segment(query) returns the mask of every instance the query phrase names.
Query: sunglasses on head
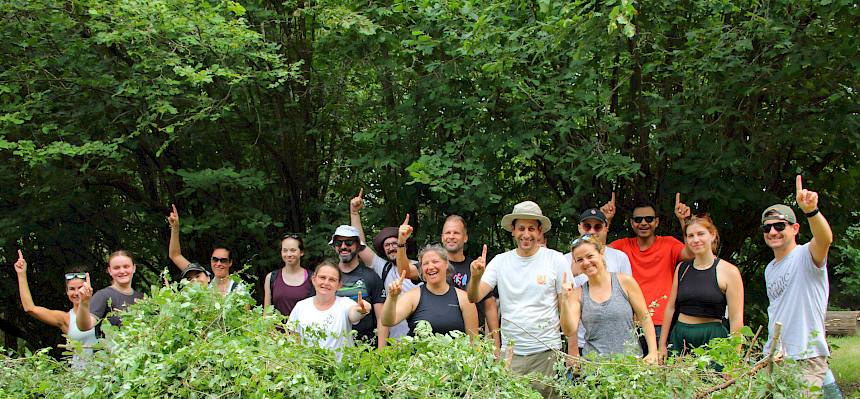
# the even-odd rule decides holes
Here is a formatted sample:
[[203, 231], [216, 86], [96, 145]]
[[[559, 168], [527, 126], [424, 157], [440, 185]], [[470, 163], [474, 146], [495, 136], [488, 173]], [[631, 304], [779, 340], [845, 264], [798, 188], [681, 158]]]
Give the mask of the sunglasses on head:
[[86, 279], [86, 273], [84, 272], [73, 272], [71, 273], [66, 273], [65, 276], [65, 280], [81, 279], [84, 280]]
[[631, 218], [635, 223], [640, 224], [643, 220], [647, 223], [652, 223], [656, 218], [656, 216], [634, 216]]
[[605, 226], [601, 223], [596, 223], [592, 224], [587, 222], [582, 222], [581, 225], [582, 223], [583, 230], [588, 231], [593, 229], [595, 233], [599, 233], [603, 228]]
[[299, 240], [301, 239], [301, 235], [294, 233], [289, 233], [284, 235], [283, 234], [282, 240], [290, 238], [293, 239]]
[[597, 242], [596, 238], [591, 234], [585, 234], [580, 237], [571, 241], [570, 246], [572, 247], [577, 245], [583, 242], [590, 242], [592, 243]]
[[342, 245], [346, 245], [347, 247], [351, 246], [355, 244], [356, 240], [352, 239], [346, 239], [344, 240], [333, 240], [332, 242], [332, 246], [335, 247], [339, 247]]
[[785, 222], [776, 222], [778, 223], [769, 224], [765, 224], [761, 225], [761, 228], [762, 232], [766, 234], [770, 232], [772, 228], [776, 230], [778, 232], [782, 232], [787, 227], [787, 223]]
[[230, 258], [221, 258], [213, 256], [211, 258], [211, 262], [213, 263], [217, 263], [226, 264], [230, 262], [231, 261]]

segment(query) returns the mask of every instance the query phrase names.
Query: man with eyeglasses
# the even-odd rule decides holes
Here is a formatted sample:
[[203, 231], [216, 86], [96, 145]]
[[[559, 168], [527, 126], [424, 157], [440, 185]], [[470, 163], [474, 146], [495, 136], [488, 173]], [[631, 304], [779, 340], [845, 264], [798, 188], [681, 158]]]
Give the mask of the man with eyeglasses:
[[[224, 295], [238, 291], [245, 292], [244, 284], [235, 282], [230, 276], [230, 269], [233, 264], [233, 251], [226, 246], [219, 244], [214, 244], [210, 259], [210, 266], [212, 271], [213, 277], [209, 283], [210, 288], [215, 287], [220, 294]], [[187, 269], [192, 262], [182, 255], [179, 237], [180, 231], [180, 223], [178, 211], [175, 205], [172, 205], [172, 211], [167, 218], [171, 231], [169, 246], [169, 256], [172, 262], [183, 272]]]
[[361, 235], [360, 231], [351, 225], [341, 225], [336, 229], [329, 242], [339, 259], [338, 267], [343, 274], [341, 281], [341, 286], [337, 291], [337, 296], [350, 298], [357, 301], [360, 292], [363, 299], [371, 303], [371, 310], [369, 314], [351, 328], [357, 332], [357, 338], [372, 344], [375, 342], [378, 348], [385, 347], [388, 336], [389, 328], [382, 325], [381, 320], [377, 315], [381, 314], [385, 298], [383, 281], [374, 271], [366, 267], [359, 267], [359, 259], [358, 254], [367, 247], [360, 239]]
[[763, 238], [767, 246], [771, 248], [775, 257], [765, 268], [766, 287], [769, 300], [768, 315], [769, 338], [764, 349], [765, 353], [770, 352], [773, 341], [775, 322], [783, 323], [780, 347], [786, 357], [797, 360], [802, 367], [804, 379], [812, 385], [821, 387], [829, 367], [827, 361], [830, 351], [826, 341], [824, 321], [829, 294], [829, 284], [826, 264], [829, 249], [833, 241], [833, 235], [829, 224], [818, 208], [818, 193], [803, 188], [802, 179], [799, 174], [796, 178], [796, 202], [809, 223], [812, 238], [807, 244], [799, 245], [795, 241], [801, 227], [793, 210], [788, 205], [778, 204], [768, 207], [761, 216]]
[[[633, 210], [629, 223], [637, 236], [619, 239], [611, 242], [610, 247], [625, 252], [630, 262], [633, 276], [641, 288], [646, 302], [653, 313], [652, 317], [657, 337], [660, 337], [663, 320], [663, 310], [671, 290], [675, 266], [681, 261], [693, 259], [693, 254], [682, 242], [671, 236], [656, 236], [656, 230], [661, 220], [656, 213], [656, 207], [650, 203], [644, 202], [636, 205]], [[680, 194], [676, 194], [675, 215], [678, 219], [682, 230], [686, 219], [690, 216], [691, 211], [689, 207], [680, 201]], [[647, 355], [647, 346], [642, 338], [640, 341], [644, 354]], [[611, 217], [607, 215], [610, 222]]]
[[[627, 255], [623, 252], [605, 245], [608, 232], [608, 223], [605, 213], [599, 209], [594, 208], [584, 211], [579, 218], [578, 230], [581, 236], [588, 236], [592, 237], [601, 243], [604, 249], [604, 260], [607, 271], [611, 273], [623, 273], [632, 276], [631, 264]], [[575, 277], [575, 285], [581, 286], [587, 282], [588, 278], [582, 271], [580, 267], [573, 262], [572, 252], [569, 252], [564, 255], [571, 267], [572, 272]], [[585, 344], [585, 328], [581, 321], [578, 330], [578, 339], [580, 355]]]
[[[364, 265], [372, 269], [383, 281], [383, 303], [386, 296], [385, 289], [393, 282], [399, 280], [401, 272], [406, 271], [407, 278], [402, 283], [402, 292], [405, 293], [417, 286], [412, 280], [418, 280], [418, 271], [414, 261], [410, 261], [409, 269], [399, 270], [396, 263], [398, 244], [398, 227], [384, 227], [373, 239], [373, 248], [366, 246], [360, 251], [358, 255]], [[366, 240], [362, 226], [360, 212], [363, 207], [363, 189], [360, 189], [359, 194], [350, 201], [350, 224], [357, 229], [361, 241]], [[408, 322], [404, 320], [396, 325], [388, 328], [388, 337], [398, 339], [409, 334]]]

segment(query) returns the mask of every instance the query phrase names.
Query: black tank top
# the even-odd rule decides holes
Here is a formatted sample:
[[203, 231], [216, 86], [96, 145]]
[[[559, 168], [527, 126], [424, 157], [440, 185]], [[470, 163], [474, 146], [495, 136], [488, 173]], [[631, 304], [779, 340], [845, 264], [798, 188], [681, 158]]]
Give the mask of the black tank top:
[[720, 319], [724, 317], [727, 305], [726, 295], [720, 289], [717, 279], [717, 266], [720, 260], [716, 258], [712, 266], [704, 270], [699, 270], [692, 266], [692, 261], [682, 263], [678, 271], [678, 285], [676, 301], [678, 312], [691, 316]]
[[428, 290], [425, 284], [420, 285], [421, 292], [418, 305], [413, 313], [407, 319], [411, 336], [419, 320], [426, 320], [432, 327], [433, 332], [439, 334], [445, 334], [453, 330], [465, 332], [465, 326], [455, 287], [449, 284], [449, 288], [447, 292], [441, 295], [436, 295]]

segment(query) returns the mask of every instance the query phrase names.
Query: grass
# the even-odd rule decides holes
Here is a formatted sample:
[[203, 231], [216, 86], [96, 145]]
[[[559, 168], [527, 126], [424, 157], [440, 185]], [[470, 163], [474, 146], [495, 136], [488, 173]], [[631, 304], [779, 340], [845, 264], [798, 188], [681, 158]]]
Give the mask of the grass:
[[841, 387], [846, 398], [860, 398], [860, 336], [854, 336], [850, 337], [829, 337], [828, 340], [833, 348], [830, 360], [830, 366], [835, 376], [837, 383]]

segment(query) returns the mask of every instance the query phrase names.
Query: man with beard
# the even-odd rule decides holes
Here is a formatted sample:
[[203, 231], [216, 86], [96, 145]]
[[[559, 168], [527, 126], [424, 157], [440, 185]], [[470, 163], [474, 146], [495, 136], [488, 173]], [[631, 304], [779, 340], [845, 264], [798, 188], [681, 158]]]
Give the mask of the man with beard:
[[[343, 274], [341, 281], [342, 285], [337, 291], [337, 296], [347, 297], [357, 302], [359, 293], [372, 305], [370, 313], [357, 324], [353, 325], [353, 330], [357, 331], [357, 338], [372, 344], [374, 341], [379, 349], [385, 346], [388, 335], [388, 328], [381, 324], [381, 319], [376, 315], [381, 315], [385, 299], [383, 282], [378, 275], [368, 268], [359, 266], [359, 259], [358, 255], [366, 246], [360, 239], [361, 233], [354, 227], [347, 225], [342, 225], [337, 228], [329, 242], [339, 259], [338, 267]], [[373, 333], [376, 327], [376, 334]]]
[[[666, 302], [671, 292], [675, 267], [679, 262], [693, 259], [693, 254], [682, 242], [671, 236], [656, 236], [656, 230], [661, 220], [656, 213], [656, 207], [649, 203], [645, 202], [637, 204], [634, 208], [630, 220], [631, 226], [635, 233], [635, 237], [618, 239], [611, 243], [609, 247], [625, 252], [631, 264], [633, 276], [642, 290], [646, 303], [649, 307], [656, 306], [652, 311], [656, 335], [660, 336]], [[676, 194], [675, 214], [679, 221], [682, 231], [686, 220], [690, 215], [690, 208], [680, 201], [680, 194]], [[647, 346], [640, 336], [640, 343], [643, 347], [643, 354], [648, 355]], [[610, 218], [606, 224], [612, 223]]]
[[[399, 280], [401, 272], [405, 271], [408, 278], [402, 282], [402, 292], [404, 293], [416, 287], [412, 280], [418, 280], [418, 273], [415, 261], [411, 261], [408, 269], [399, 270], [396, 264], [398, 245], [398, 227], [386, 227], [375, 236], [373, 242], [373, 249], [365, 246], [358, 255], [364, 265], [370, 267], [383, 281], [384, 287], [388, 287], [392, 282]], [[362, 228], [360, 211], [363, 207], [363, 188], [350, 202], [350, 217], [351, 225], [358, 231], [360, 240], [364, 242], [365, 236]], [[408, 335], [409, 331], [408, 323], [404, 320], [393, 327], [389, 327], [388, 337], [398, 339], [403, 336]], [[409, 216], [407, 215], [404, 224], [408, 224]], [[383, 303], [385, 296], [383, 292]]]
[[[466, 291], [471, 273], [470, 266], [473, 259], [464, 255], [464, 246], [468, 241], [467, 227], [464, 218], [454, 214], [447, 217], [443, 226], [441, 237], [441, 242], [447, 253], [448, 261], [454, 270], [451, 280], [456, 287]], [[501, 340], [499, 333], [499, 318], [497, 297], [499, 292], [494, 289], [491, 293], [476, 303], [480, 329], [491, 335], [495, 343], [497, 352], [500, 348]]]

